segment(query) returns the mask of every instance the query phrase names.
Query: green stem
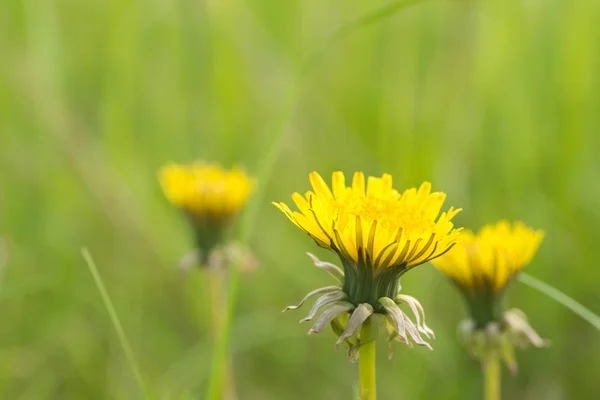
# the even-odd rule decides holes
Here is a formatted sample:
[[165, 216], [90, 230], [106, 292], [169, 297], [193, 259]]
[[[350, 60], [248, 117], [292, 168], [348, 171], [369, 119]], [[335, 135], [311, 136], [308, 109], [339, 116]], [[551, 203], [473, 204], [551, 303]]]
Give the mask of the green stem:
[[[217, 343], [222, 334], [225, 311], [226, 308], [224, 302], [225, 297], [224, 293], [225, 287], [224, 277], [221, 273], [222, 271], [206, 269], [206, 273], [207, 283], [210, 300], [210, 305], [212, 316], [211, 318], [214, 343]], [[231, 400], [236, 398], [235, 391], [235, 383], [233, 375], [233, 370], [231, 362], [231, 358], [228, 354], [223, 356], [222, 363], [218, 365], [222, 372], [221, 393], [217, 392], [213, 395], [226, 400]], [[213, 390], [218, 390], [218, 387], [213, 387]]]
[[500, 358], [496, 352], [492, 352], [483, 363], [484, 382], [484, 400], [501, 400], [501, 379]]
[[376, 400], [376, 342], [372, 338], [372, 328], [371, 317], [362, 326], [361, 337], [365, 338], [368, 342], [362, 345], [359, 350], [359, 400]]
[[[222, 300], [224, 303], [220, 310], [223, 314], [219, 329], [219, 334], [216, 340], [214, 354], [212, 360], [210, 378], [207, 390], [206, 400], [218, 400], [223, 398], [223, 388], [227, 378], [228, 363], [232, 362], [229, 352], [235, 309], [239, 288], [242, 258], [233, 260], [226, 268], [229, 268], [228, 285], [222, 289], [226, 292]], [[241, 229], [240, 238], [240, 243], [246, 243], [250, 234], [250, 226], [244, 224]]]

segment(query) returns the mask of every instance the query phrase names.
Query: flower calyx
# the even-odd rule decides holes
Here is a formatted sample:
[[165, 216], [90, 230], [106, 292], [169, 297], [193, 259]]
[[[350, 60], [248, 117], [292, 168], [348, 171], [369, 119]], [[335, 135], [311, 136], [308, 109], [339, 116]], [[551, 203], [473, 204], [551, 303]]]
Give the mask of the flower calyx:
[[252, 252], [248, 247], [235, 242], [217, 246], [208, 251], [203, 251], [198, 248], [193, 249], [185, 253], [181, 258], [179, 263], [179, 267], [182, 272], [188, 272], [199, 267], [218, 272], [227, 271], [232, 265], [237, 263], [243, 272], [250, 272], [256, 269], [258, 265], [258, 261]]
[[[349, 346], [348, 354], [349, 360], [353, 362], [357, 359], [359, 347], [376, 339], [379, 326], [385, 328], [388, 333], [388, 344], [391, 358], [391, 342], [396, 340], [404, 343], [411, 347], [415, 344], [431, 349], [430, 345], [422, 338], [434, 339], [434, 333], [425, 323], [425, 315], [422, 305], [413, 297], [398, 293], [399, 283], [394, 291], [396, 295], [392, 298], [386, 296], [378, 298], [373, 305], [370, 301], [356, 302], [343, 290], [345, 279], [344, 271], [334, 264], [320, 260], [311, 253], [307, 253], [312, 260], [315, 266], [325, 271], [338, 281], [338, 285], [327, 286], [311, 291], [296, 305], [288, 306], [284, 311], [299, 309], [309, 299], [318, 296], [307, 316], [299, 322], [316, 320], [308, 333], [315, 334], [322, 332], [328, 324], [337, 336], [336, 347], [345, 342]], [[364, 336], [362, 327], [368, 319], [373, 328], [368, 337]], [[415, 323], [399, 306], [407, 306], [414, 318]], [[318, 319], [317, 314], [322, 311]]]
[[534, 329], [530, 325], [526, 316], [521, 310], [514, 308], [503, 313], [501, 320], [489, 322], [485, 327], [478, 327], [473, 320], [469, 319], [463, 321], [459, 326], [459, 335], [461, 339], [467, 347], [471, 355], [480, 362], [485, 362], [493, 353], [501, 358], [511, 373], [515, 375], [518, 369], [514, 350], [515, 346], [522, 348], [526, 348], [530, 346], [541, 348], [550, 346], [550, 341], [541, 338]]

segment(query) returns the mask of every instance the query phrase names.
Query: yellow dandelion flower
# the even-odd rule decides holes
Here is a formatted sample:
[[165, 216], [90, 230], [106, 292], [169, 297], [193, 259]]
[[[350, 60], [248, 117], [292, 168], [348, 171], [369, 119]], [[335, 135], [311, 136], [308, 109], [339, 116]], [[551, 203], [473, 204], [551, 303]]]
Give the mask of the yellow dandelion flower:
[[198, 248], [207, 255], [210, 250], [222, 240], [223, 230], [227, 227], [230, 220], [238, 214], [247, 201], [254, 187], [254, 181], [242, 170], [238, 168], [227, 170], [215, 163], [196, 162], [186, 165], [170, 163], [162, 167], [159, 172], [159, 181], [166, 197], [172, 205], [182, 210], [189, 218], [195, 230]]
[[460, 230], [454, 230], [451, 220], [461, 210], [452, 208], [438, 216], [446, 195], [440, 192], [431, 193], [431, 184], [427, 182], [423, 183], [418, 190], [414, 188], [406, 190], [401, 194], [392, 187], [392, 175], [385, 174], [381, 177], [369, 177], [366, 183], [363, 173], [357, 171], [354, 175], [352, 186], [346, 188], [344, 173], [334, 172], [332, 178], [332, 191], [318, 173], [314, 172], [309, 175], [313, 191], [309, 191], [303, 196], [296, 192], [291, 196], [299, 211], [293, 211], [284, 203], [273, 203], [295, 224], [315, 240], [320, 246], [331, 249], [342, 257], [347, 263], [366, 263], [377, 272], [390, 268], [407, 269], [438, 257], [448, 251], [456, 242]]
[[435, 266], [454, 281], [461, 289], [471, 294], [484, 292], [494, 296], [503, 292], [507, 285], [525, 265], [529, 263], [539, 246], [544, 235], [543, 231], [529, 228], [521, 222], [517, 222], [511, 225], [508, 221], [503, 220], [494, 225], [487, 225], [482, 228], [477, 235], [468, 230], [461, 232], [459, 238], [460, 244], [434, 262]]
[[253, 189], [254, 183], [243, 170], [237, 168], [227, 171], [217, 164], [207, 164], [199, 162], [188, 165], [182, 165], [171, 163], [162, 167], [159, 173], [159, 179], [164, 193], [168, 200], [175, 206], [182, 209], [191, 214], [198, 220], [211, 221], [226, 220], [237, 214], [246, 202]]
[[461, 210], [452, 208], [440, 214], [446, 195], [440, 192], [431, 192], [431, 184], [427, 181], [419, 187], [406, 190], [401, 193], [392, 188], [392, 175], [365, 178], [362, 172], [355, 172], [351, 186], [346, 186], [344, 174], [340, 172], [333, 172], [331, 189], [316, 171], [309, 175], [312, 188], [303, 195], [295, 193], [291, 196], [299, 211], [292, 211], [285, 203], [273, 203], [297, 226], [308, 234], [320, 246], [331, 250], [340, 256], [343, 266], [343, 270], [332, 264], [321, 262], [312, 255], [315, 265], [328, 271], [341, 282], [341, 288], [331, 287], [320, 289], [308, 296], [325, 293], [316, 303], [308, 318], [312, 318], [322, 306], [335, 304], [323, 313], [324, 318], [315, 323], [317, 328], [322, 328], [326, 322], [352, 310], [356, 310], [347, 321], [349, 329], [339, 337], [345, 339], [356, 332], [358, 326], [372, 314], [377, 313], [388, 315], [397, 335], [408, 344], [406, 333], [410, 335], [416, 343], [426, 345], [418, 336], [418, 332], [429, 334], [430, 330], [420, 324], [419, 316], [414, 330], [407, 328], [408, 322], [397, 304], [408, 304], [414, 312], [418, 302], [409, 296], [398, 297], [400, 276], [410, 268], [436, 258], [447, 252], [456, 244], [460, 229], [455, 229], [451, 220]]
[[509, 284], [531, 260], [538, 248], [544, 236], [544, 231], [531, 229], [521, 222], [511, 223], [503, 219], [494, 225], [486, 225], [476, 234], [469, 230], [462, 231], [458, 239], [460, 243], [447, 253], [433, 261], [434, 266], [451, 279], [458, 287], [466, 299], [471, 318], [463, 323], [461, 330], [474, 355], [479, 358], [486, 358], [491, 349], [500, 353], [511, 369], [517, 368], [512, 352], [512, 344], [531, 344], [539, 348], [546, 344], [529, 325], [526, 317], [522, 311], [515, 309], [504, 312], [503, 303], [505, 290]]

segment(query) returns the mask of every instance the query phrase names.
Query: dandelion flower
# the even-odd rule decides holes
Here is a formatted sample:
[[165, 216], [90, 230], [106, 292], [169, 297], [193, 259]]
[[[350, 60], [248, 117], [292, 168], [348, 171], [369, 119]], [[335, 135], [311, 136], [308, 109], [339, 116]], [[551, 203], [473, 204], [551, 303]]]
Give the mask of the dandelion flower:
[[[247, 201], [254, 187], [254, 181], [242, 170], [238, 168], [227, 170], [215, 163], [196, 162], [191, 164], [185, 165], [170, 163], [162, 167], [159, 172], [159, 181], [165, 196], [171, 204], [182, 211], [191, 223], [194, 231], [197, 250], [200, 254], [192, 254], [191, 258], [195, 260], [199, 257], [201, 262], [206, 262], [212, 251], [224, 241], [224, 235], [231, 222], [239, 213]], [[215, 257], [222, 259], [224, 253], [213, 253]]]
[[459, 239], [461, 243], [432, 263], [455, 283], [466, 300], [471, 318], [461, 324], [461, 331], [474, 356], [481, 359], [486, 358], [491, 350], [498, 352], [513, 372], [516, 366], [513, 354], [513, 345], [524, 346], [530, 344], [540, 348], [546, 344], [530, 326], [525, 315], [521, 310], [513, 309], [505, 312], [503, 306], [506, 289], [510, 283], [531, 260], [543, 239], [544, 233], [540, 230], [534, 230], [519, 222], [512, 224], [503, 220], [494, 225], [486, 225], [476, 234], [467, 230], [460, 233]]
[[224, 223], [239, 213], [240, 209], [244, 206], [253, 189], [254, 184], [252, 179], [248, 177], [244, 171], [240, 169], [225, 170], [219, 164], [209, 164], [197, 162], [190, 165], [182, 165], [171, 163], [161, 168], [158, 176], [165, 195], [171, 204], [183, 210], [195, 219], [197, 223], [208, 225], [215, 225]]
[[[312, 188], [303, 195], [295, 193], [291, 196], [298, 210], [293, 212], [285, 203], [273, 203], [298, 227], [308, 234], [319, 246], [330, 250], [339, 256], [343, 268], [322, 261], [311, 255], [316, 266], [327, 271], [339, 281], [339, 286], [328, 286], [309, 293], [301, 303], [288, 309], [298, 308], [310, 297], [321, 295], [316, 301], [306, 320], [312, 320], [320, 310], [325, 309], [309, 333], [319, 333], [329, 322], [339, 336], [338, 343], [345, 341], [351, 346], [351, 350], [360, 344], [359, 332], [362, 325], [373, 314], [385, 315], [390, 332], [390, 338], [410, 344], [409, 338], [418, 344], [429, 347], [419, 334], [429, 337], [434, 334], [424, 323], [423, 309], [415, 298], [399, 294], [401, 276], [410, 269], [442, 255], [456, 245], [460, 229], [455, 229], [451, 220], [461, 210], [452, 208], [440, 214], [446, 195], [440, 192], [431, 192], [431, 183], [425, 182], [418, 189], [412, 188], [401, 193], [392, 188], [392, 177], [386, 173], [381, 177], [368, 177], [366, 181], [362, 172], [355, 173], [351, 185], [347, 187], [343, 172], [333, 172], [331, 189], [317, 172], [312, 172], [309, 177]], [[399, 304], [406, 304], [415, 315], [416, 324], [399, 308]]]

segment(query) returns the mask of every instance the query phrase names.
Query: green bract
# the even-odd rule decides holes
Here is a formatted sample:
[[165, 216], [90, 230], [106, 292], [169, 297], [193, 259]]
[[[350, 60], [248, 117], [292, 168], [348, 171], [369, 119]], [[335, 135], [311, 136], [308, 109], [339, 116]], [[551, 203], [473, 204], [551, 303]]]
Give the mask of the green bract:
[[[380, 274], [376, 278], [345, 274], [345, 271], [368, 270], [364, 268], [354, 268], [344, 264], [344, 271], [334, 264], [322, 261], [310, 253], [307, 253], [317, 267], [326, 271], [338, 281], [340, 285], [323, 287], [308, 293], [296, 306], [289, 306], [283, 311], [298, 309], [310, 298], [318, 296], [307, 316], [299, 322], [311, 321], [321, 312], [308, 334], [320, 333], [327, 325], [331, 325], [332, 329], [338, 335], [337, 346], [343, 342], [349, 345], [349, 359], [355, 360], [359, 346], [376, 339], [377, 328], [365, 338], [362, 332], [363, 325], [370, 319], [374, 327], [383, 327], [389, 332], [388, 342], [396, 340], [411, 346], [413, 342], [431, 349], [430, 345], [423, 339], [422, 335], [429, 339], [434, 338], [434, 332], [426, 326], [424, 310], [419, 302], [413, 297], [399, 294], [400, 287], [399, 280], [401, 274]], [[399, 307], [406, 304], [413, 316], [416, 323]]]

